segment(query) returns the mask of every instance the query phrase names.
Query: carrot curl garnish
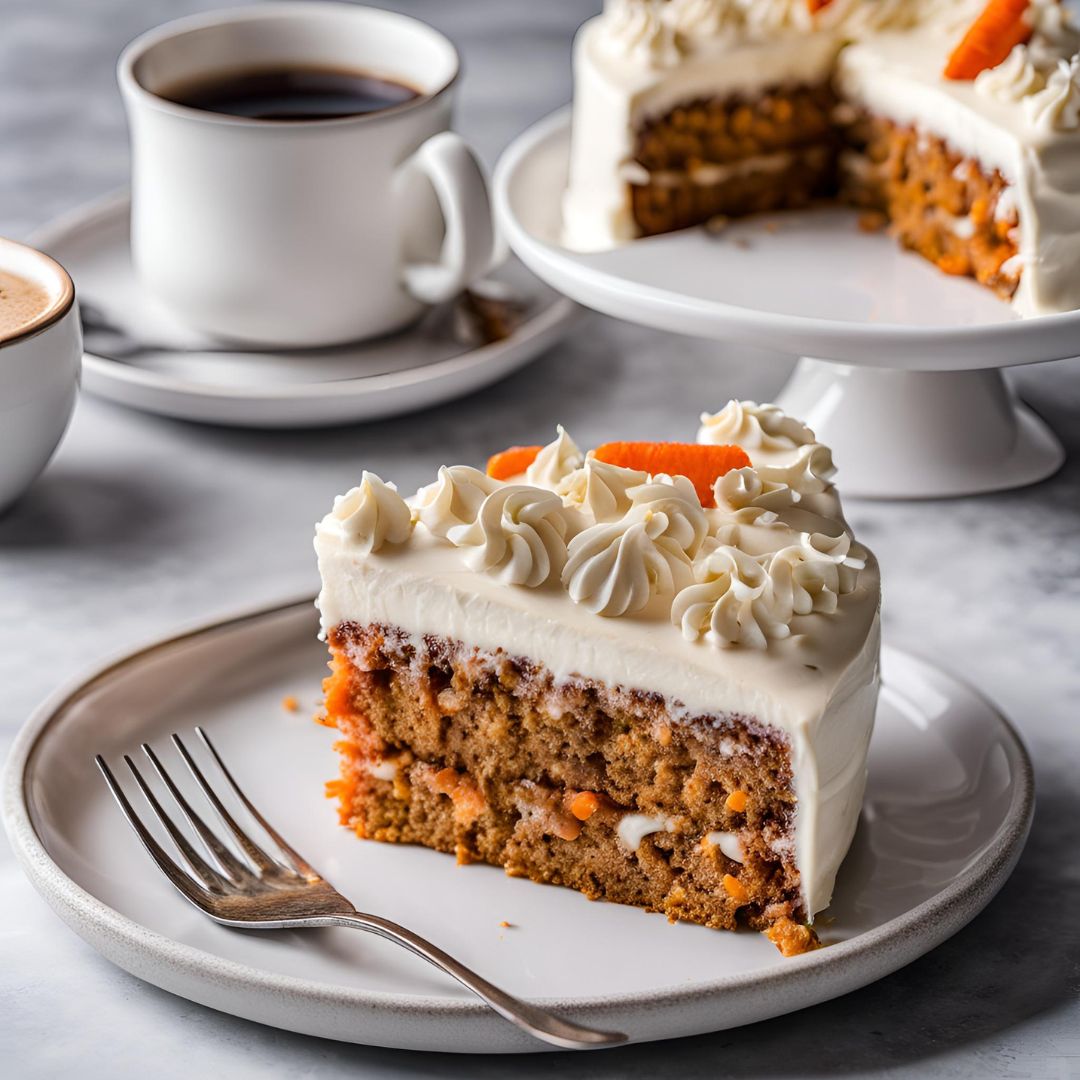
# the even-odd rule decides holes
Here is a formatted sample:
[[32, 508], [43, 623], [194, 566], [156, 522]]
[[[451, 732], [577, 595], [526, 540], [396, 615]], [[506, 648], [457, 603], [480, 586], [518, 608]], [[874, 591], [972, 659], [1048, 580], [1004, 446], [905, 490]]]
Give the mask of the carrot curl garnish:
[[1032, 34], [1032, 27], [1025, 16], [1031, 0], [990, 0], [969, 28], [961, 41], [949, 58], [944, 73], [945, 79], [971, 81], [984, 70], [996, 67], [1005, 61], [1014, 47], [1028, 41]]
[[653, 475], [662, 474], [685, 476], [692, 482], [703, 506], [714, 507], [713, 483], [730, 470], [751, 466], [750, 458], [741, 447], [730, 445], [705, 445], [689, 443], [657, 442], [610, 442], [595, 449], [594, 456], [600, 461], [617, 466], [644, 471]]
[[498, 480], [505, 480], [523, 473], [535, 460], [542, 448], [541, 446], [513, 446], [491, 456], [488, 460], [486, 468], [487, 475]]

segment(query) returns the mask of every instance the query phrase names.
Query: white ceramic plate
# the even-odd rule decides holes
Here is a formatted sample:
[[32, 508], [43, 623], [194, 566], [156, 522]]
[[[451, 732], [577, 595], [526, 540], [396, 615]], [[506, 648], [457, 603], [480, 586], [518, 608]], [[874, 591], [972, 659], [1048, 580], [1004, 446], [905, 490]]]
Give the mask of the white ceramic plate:
[[[587, 1021], [649, 1041], [717, 1030], [781, 1014], [857, 989], [913, 960], [962, 927], [991, 899], [1011, 871], [1025, 839], [1034, 805], [1029, 758], [1008, 723], [976, 693], [924, 661], [888, 649], [864, 815], [829, 910], [819, 923], [827, 949], [787, 961], [759, 934], [717, 932], [518, 879], [486, 866], [457, 867], [452, 858], [427, 850], [359, 841], [339, 826], [321, 784], [336, 773], [331, 732], [311, 722], [326, 661], [310, 599], [213, 623], [128, 655], [61, 691], [29, 720], [13, 748], [4, 777], [4, 817], [15, 850], [34, 884], [67, 923], [110, 960], [154, 984], [225, 1012], [304, 1033], [384, 1046], [475, 1052], [542, 1050], [421, 961], [383, 941], [345, 929], [282, 933], [237, 932], [213, 924], [181, 899], [151, 865], [116, 809], [90, 759], [98, 751], [114, 761], [146, 739], [163, 747], [167, 734], [205, 724], [251, 796], [287, 838], [360, 908], [391, 916], [436, 941], [495, 982]], [[285, 694], [297, 695], [302, 709], [288, 713], [281, 703]]]
[[89, 393], [145, 411], [195, 421], [264, 428], [331, 425], [377, 419], [421, 409], [473, 392], [526, 365], [565, 334], [576, 310], [574, 304], [537, 280], [513, 259], [492, 276], [508, 283], [529, 303], [525, 321], [509, 338], [483, 347], [466, 348], [452, 336], [448, 312], [437, 308], [414, 327], [394, 336], [338, 348], [298, 353], [198, 352], [201, 340], [141, 290], [132, 270], [129, 240], [129, 197], [123, 192], [82, 207], [37, 231], [30, 242], [59, 260], [74, 278], [79, 296], [141, 341], [183, 346], [194, 351], [149, 353], [127, 362], [87, 353], [84, 363], [83, 386]]
[[947, 371], [990, 368], [1076, 356], [1080, 337], [1080, 311], [1019, 320], [1009, 306], [969, 279], [950, 278], [917, 256], [900, 250], [890, 236], [860, 232], [855, 211], [836, 208], [757, 216], [733, 224], [715, 237], [700, 228], [644, 239], [601, 253], [579, 254], [561, 246], [561, 201], [568, 173], [570, 116], [564, 109], [517, 137], [498, 162], [493, 183], [498, 220], [516, 254], [539, 276], [575, 300], [608, 314], [672, 331], [733, 340], [790, 353], [873, 367]]

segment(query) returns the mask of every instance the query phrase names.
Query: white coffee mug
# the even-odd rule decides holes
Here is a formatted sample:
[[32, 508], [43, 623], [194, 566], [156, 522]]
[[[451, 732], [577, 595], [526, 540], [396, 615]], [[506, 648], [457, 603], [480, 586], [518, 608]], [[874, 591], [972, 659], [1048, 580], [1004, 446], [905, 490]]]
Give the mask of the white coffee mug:
[[[451, 298], [488, 269], [495, 254], [493, 219], [482, 166], [462, 138], [448, 130], [460, 58], [447, 38], [421, 22], [399, 14], [341, 3], [305, 2], [264, 4], [176, 20], [135, 39], [118, 60], [118, 77], [128, 115], [132, 150], [132, 249], [138, 275], [149, 291], [189, 325], [219, 337], [257, 346], [306, 347], [344, 343], [393, 331], [413, 321], [427, 306]], [[416, 98], [383, 110], [344, 118], [277, 121], [225, 115], [177, 104], [159, 95], [188, 81], [275, 66], [347, 69], [396, 80], [420, 91]]]
[[80, 324], [72, 279], [57, 262], [35, 249], [8, 239], [0, 239], [0, 269], [38, 286], [46, 294], [43, 308], [24, 324], [0, 331], [0, 512], [9, 507], [44, 469], [66, 430], [75, 403], [81, 368], [82, 345]]

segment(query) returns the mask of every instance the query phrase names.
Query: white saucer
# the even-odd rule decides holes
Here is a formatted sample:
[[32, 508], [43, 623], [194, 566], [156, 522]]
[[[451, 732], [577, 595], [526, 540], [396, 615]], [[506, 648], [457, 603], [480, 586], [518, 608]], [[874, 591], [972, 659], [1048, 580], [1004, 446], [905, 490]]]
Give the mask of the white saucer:
[[[277, 934], [232, 931], [211, 923], [177, 895], [149, 862], [110, 798], [91, 760], [97, 751], [114, 761], [146, 739], [162, 747], [168, 732], [205, 724], [251, 796], [289, 840], [359, 906], [409, 925], [509, 990], [547, 1003], [585, 1022], [626, 1031], [639, 1042], [724, 1029], [783, 1014], [856, 989], [905, 965], [956, 932], [986, 905], [1010, 874], [1026, 838], [1033, 808], [1031, 764], [1015, 732], [984, 698], [928, 663], [888, 649], [864, 814], [830, 909], [818, 921], [826, 949], [787, 961], [759, 934], [717, 932], [506, 876], [490, 866], [456, 866], [451, 858], [428, 850], [360, 841], [336, 824], [335, 808], [323, 798], [322, 783], [336, 773], [332, 732], [311, 723], [326, 659], [310, 598], [210, 624], [130, 654], [63, 689], [33, 715], [16, 740], [4, 772], [3, 816], [14, 849], [31, 880], [68, 924], [109, 959], [149, 982], [222, 1011], [294, 1031], [374, 1045], [468, 1052], [543, 1050], [424, 963], [385, 942], [343, 929]], [[301, 710], [288, 713], [281, 702], [287, 693], [299, 697]]]
[[142, 340], [186, 347], [196, 351], [148, 353], [128, 362], [87, 353], [82, 384], [87, 392], [137, 409], [188, 420], [262, 428], [324, 426], [376, 419], [422, 409], [473, 392], [524, 366], [564, 335], [576, 311], [574, 304], [537, 280], [514, 259], [491, 276], [510, 284], [527, 302], [526, 320], [507, 339], [479, 347], [464, 346], [453, 336], [448, 311], [438, 308], [412, 328], [394, 336], [339, 348], [306, 352], [198, 352], [201, 341], [141, 290], [132, 269], [129, 242], [129, 197], [122, 192], [80, 208], [37, 231], [29, 241], [58, 259], [74, 278], [79, 297]]

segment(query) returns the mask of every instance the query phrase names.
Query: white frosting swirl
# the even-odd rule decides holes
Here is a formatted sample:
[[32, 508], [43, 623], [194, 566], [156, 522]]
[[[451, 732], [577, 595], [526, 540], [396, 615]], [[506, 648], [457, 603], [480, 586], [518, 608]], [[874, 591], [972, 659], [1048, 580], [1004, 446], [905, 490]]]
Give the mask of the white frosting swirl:
[[765, 650], [770, 640], [789, 638], [794, 617], [815, 612], [830, 614], [836, 611], [839, 596], [855, 589], [858, 573], [865, 565], [864, 553], [852, 550], [852, 540], [846, 532], [835, 537], [802, 533], [798, 543], [764, 555], [752, 556], [732, 545], [714, 544], [693, 566], [698, 583], [685, 588], [673, 600], [671, 618], [690, 642], [704, 636], [707, 642], [722, 647], [737, 645]]
[[1080, 57], [1074, 56], [1071, 61], [1061, 60], [1047, 81], [1045, 89], [1025, 99], [1024, 107], [1029, 122], [1035, 130], [1045, 135], [1063, 132], [1072, 132], [1080, 128]]
[[816, 441], [813, 432], [804, 424], [786, 414], [776, 405], [732, 400], [716, 414], [702, 414], [697, 443], [717, 445], [737, 445], [748, 451], [754, 450], [775, 451], [795, 448]]
[[[760, 464], [755, 467], [764, 485], [772, 485], [776, 488], [784, 487], [790, 489], [792, 502], [799, 502], [805, 496], [820, 493], [829, 489], [836, 472], [830, 449], [821, 443], [811, 443], [799, 447], [793, 459], [782, 464]], [[767, 500], [761, 500], [757, 505], [767, 505]]]
[[865, 558], [851, 552], [851, 537], [844, 533], [837, 537], [803, 533], [799, 543], [776, 552], [769, 561], [769, 596], [771, 615], [789, 626], [793, 616], [816, 612], [831, 614], [836, 611], [839, 595], [853, 591], [859, 570], [865, 567]]
[[777, 635], [768, 633], [768, 611], [760, 601], [769, 579], [760, 561], [735, 547], [723, 545], [715, 548], [695, 569], [700, 582], [684, 589], [675, 596], [670, 617], [673, 623], [680, 627], [686, 640], [693, 641], [704, 635], [707, 642], [723, 646], [736, 644], [759, 649], [767, 648], [769, 637]]
[[457, 525], [449, 529], [446, 538], [457, 547], [472, 548], [466, 560], [471, 569], [490, 573], [504, 583], [535, 588], [561, 573], [567, 557], [566, 535], [569, 527], [561, 499], [552, 492], [532, 486], [511, 484], [500, 487], [485, 499], [473, 523]]
[[392, 484], [385, 483], [375, 474], [364, 470], [360, 485], [335, 498], [332, 511], [323, 522], [324, 526], [329, 526], [354, 543], [361, 554], [369, 555], [378, 551], [385, 543], [402, 544], [408, 540], [413, 528], [411, 510]]
[[570, 542], [568, 559], [562, 573], [562, 580], [572, 600], [598, 615], [617, 616], [638, 612], [647, 605], [653, 595], [673, 595], [691, 576], [691, 562], [684, 549], [668, 533], [671, 522], [666, 513], [652, 511], [645, 505], [633, 509], [618, 522], [596, 525], [581, 532]]
[[632, 505], [628, 490], [646, 484], [649, 479], [648, 474], [642, 471], [623, 468], [599, 460], [594, 457], [587, 457], [583, 466], [566, 476], [556, 487], [556, 492], [561, 495], [567, 505], [582, 507], [590, 513], [596, 522], [614, 521], [623, 516]]
[[662, 68], [674, 66], [679, 61], [681, 54], [673, 27], [663, 18], [663, 3], [658, 0], [607, 0], [604, 10], [605, 32], [603, 39], [605, 49], [615, 56], [647, 68]]
[[664, 14], [678, 33], [691, 40], [713, 38], [735, 29], [742, 23], [741, 12], [732, 0], [668, 0]]
[[806, 0], [736, 0], [750, 34], [771, 35], [779, 31], [810, 31], [816, 22], [814, 16], [810, 11]]
[[672, 540], [691, 558], [695, 556], [708, 533], [708, 520], [692, 483], [687, 477], [658, 475], [642, 486], [630, 490], [631, 508], [656, 515], [664, 515], [668, 522], [664, 535]]
[[779, 512], [799, 503], [806, 497], [830, 490], [836, 470], [828, 447], [818, 443], [810, 443], [799, 447], [790, 459], [776, 463], [763, 462], [755, 466], [732, 470], [717, 479], [713, 486], [714, 500], [719, 510], [739, 515], [741, 520], [750, 521], [756, 516], [747, 514], [750, 508]]
[[1033, 37], [1053, 46], [1074, 46], [1078, 35], [1078, 31], [1068, 6], [1060, 0], [1032, 0], [1027, 12], [1026, 16], [1033, 29]]
[[[719, 536], [722, 530], [741, 524], [770, 524], [777, 519], [775, 511], [786, 509], [795, 503], [796, 496], [787, 486], [763, 481], [758, 471], [751, 466], [732, 470], [715, 480], [713, 488], [714, 501], [718, 510], [730, 516], [731, 521], [725, 523], [713, 534]], [[738, 536], [737, 531], [726, 535]], [[727, 543], [737, 543], [728, 539]]]
[[561, 425], [557, 425], [557, 436], [552, 442], [542, 448], [530, 466], [526, 469], [525, 478], [528, 483], [554, 491], [565, 478], [583, 465], [584, 455]]
[[[851, 0], [843, 14], [842, 21], [845, 31], [855, 37], [859, 37], [867, 33], [908, 29], [918, 22], [920, 15], [919, 4], [914, 0]], [[956, 0], [948, 0], [949, 4], [954, 4]], [[833, 0], [838, 4], [840, 0]]]
[[1006, 60], [996, 67], [984, 70], [974, 79], [974, 89], [981, 95], [1007, 103], [1015, 103], [1042, 89], [1045, 84], [1044, 78], [1034, 65], [1026, 45], [1020, 44], [1013, 48]]
[[501, 486], [499, 481], [472, 467], [459, 465], [439, 468], [438, 481], [419, 490], [413, 503], [417, 518], [434, 535], [445, 538], [451, 528], [473, 523], [484, 500]]
[[756, 499], [762, 495], [764, 486], [757, 471], [752, 466], [730, 470], [714, 482], [714, 501], [719, 509], [737, 512], [753, 505]]

